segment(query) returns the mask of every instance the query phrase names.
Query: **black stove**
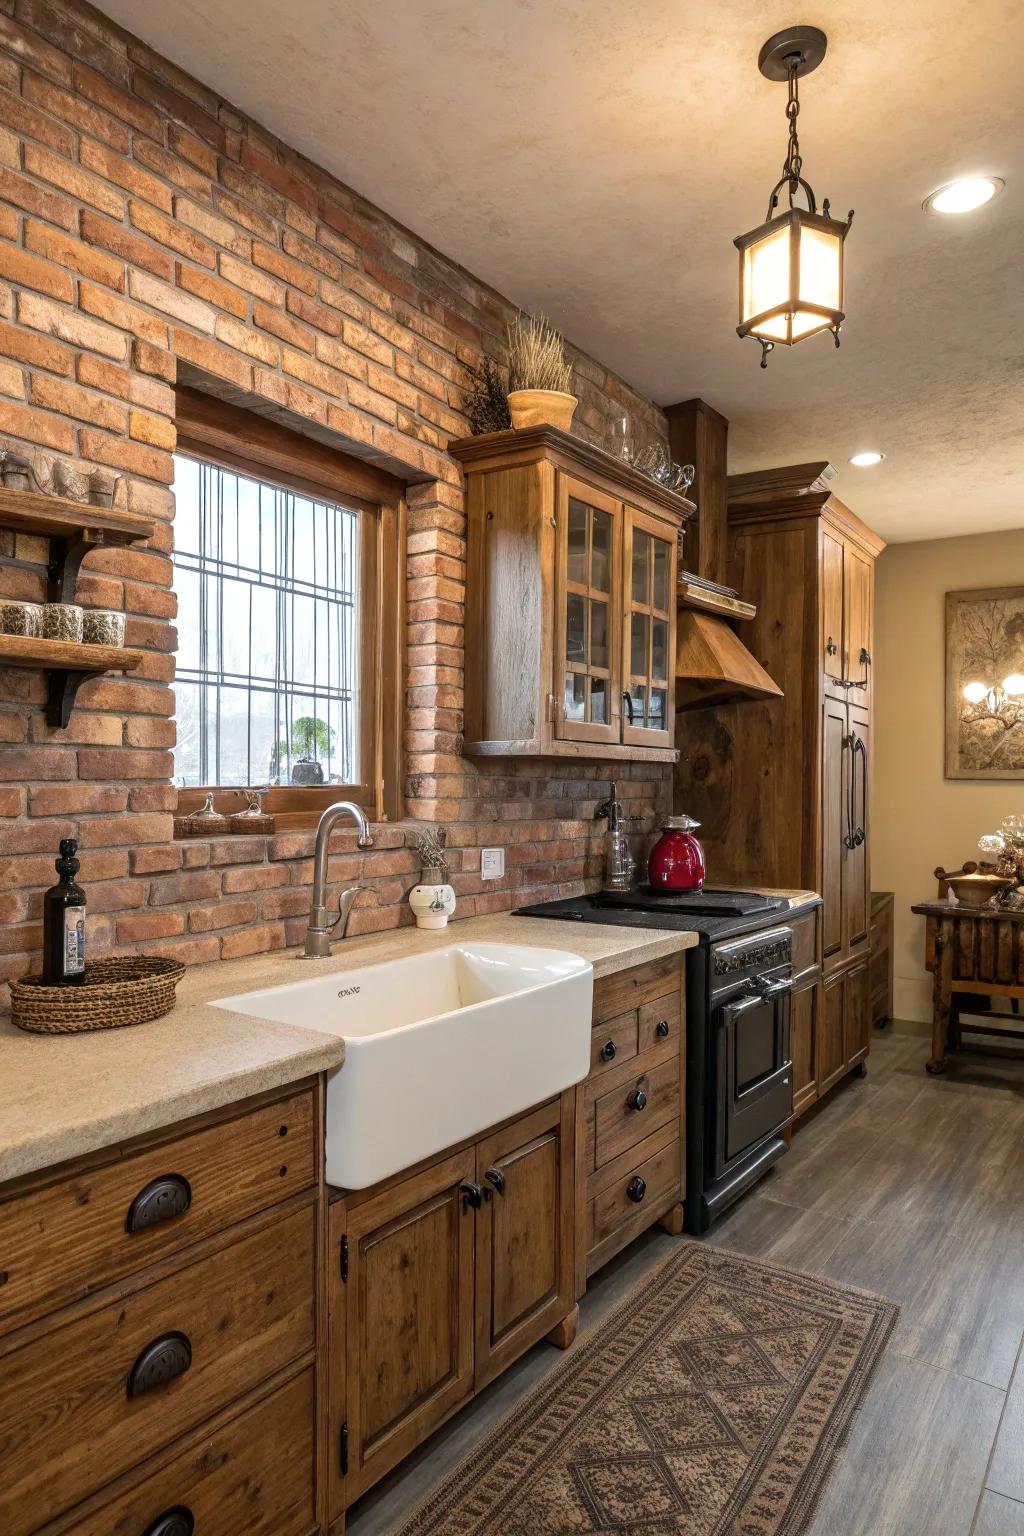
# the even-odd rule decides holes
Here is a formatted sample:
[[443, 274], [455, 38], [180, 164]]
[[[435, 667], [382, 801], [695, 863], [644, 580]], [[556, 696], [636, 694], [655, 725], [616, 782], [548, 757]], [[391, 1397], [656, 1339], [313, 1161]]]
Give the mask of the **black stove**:
[[517, 915], [628, 927], [661, 928], [698, 933], [699, 944], [686, 952], [687, 1087], [686, 1230], [701, 1234], [788, 1149], [781, 1132], [792, 1115], [792, 1065], [790, 1052], [791, 931], [787, 922], [820, 904], [818, 896], [794, 903], [784, 896], [733, 890], [705, 889], [702, 893], [666, 894], [643, 887], [627, 893], [603, 892], [523, 907]]

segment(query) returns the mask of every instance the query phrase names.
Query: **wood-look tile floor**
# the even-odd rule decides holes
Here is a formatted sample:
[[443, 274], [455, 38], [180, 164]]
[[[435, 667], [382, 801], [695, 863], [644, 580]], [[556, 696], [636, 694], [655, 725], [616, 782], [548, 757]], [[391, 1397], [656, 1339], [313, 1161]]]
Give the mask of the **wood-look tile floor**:
[[[929, 1046], [921, 1035], [897, 1026], [873, 1039], [868, 1077], [843, 1084], [803, 1122], [789, 1153], [708, 1238], [712, 1243], [875, 1291], [901, 1303], [902, 1316], [824, 1496], [811, 1536], [1024, 1536], [1024, 1058], [1009, 1060], [968, 1052], [952, 1061], [947, 1077], [930, 1079], [923, 1069]], [[544, 1377], [561, 1356], [546, 1344], [535, 1348], [350, 1511], [348, 1536], [386, 1536], [501, 1417]], [[581, 1333], [596, 1328], [629, 1288], [657, 1265], [677, 1240], [656, 1231], [638, 1240], [595, 1278], [581, 1306]]]

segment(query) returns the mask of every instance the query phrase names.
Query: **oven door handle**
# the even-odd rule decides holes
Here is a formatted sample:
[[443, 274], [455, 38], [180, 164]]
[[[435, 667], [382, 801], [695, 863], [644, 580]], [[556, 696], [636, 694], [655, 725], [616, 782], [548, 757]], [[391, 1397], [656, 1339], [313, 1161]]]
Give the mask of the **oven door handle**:
[[737, 998], [720, 1006], [721, 1022], [725, 1026], [738, 1016], [756, 1006], [761, 1006], [791, 992], [792, 988], [791, 980], [787, 978], [764, 983], [755, 991], [742, 994]]
[[792, 983], [790, 978], [780, 978], [773, 981], [751, 983], [756, 987], [759, 1000], [766, 1001], [792, 990]]

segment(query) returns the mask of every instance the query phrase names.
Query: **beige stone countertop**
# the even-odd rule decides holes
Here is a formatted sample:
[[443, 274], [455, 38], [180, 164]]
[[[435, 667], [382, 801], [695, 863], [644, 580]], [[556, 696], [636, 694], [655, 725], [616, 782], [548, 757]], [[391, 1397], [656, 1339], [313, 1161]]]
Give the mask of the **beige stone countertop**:
[[519, 918], [507, 914], [456, 921], [446, 930], [431, 932], [410, 927], [342, 941], [329, 959], [306, 960], [297, 949], [193, 968], [178, 986], [176, 1006], [168, 1016], [139, 1026], [60, 1036], [34, 1035], [18, 1030], [7, 1020], [0, 1024], [0, 1183], [342, 1065], [345, 1056], [342, 1038], [251, 1018], [209, 1004], [234, 993], [331, 974], [470, 940], [566, 949], [593, 963], [595, 979], [696, 945], [696, 933]]

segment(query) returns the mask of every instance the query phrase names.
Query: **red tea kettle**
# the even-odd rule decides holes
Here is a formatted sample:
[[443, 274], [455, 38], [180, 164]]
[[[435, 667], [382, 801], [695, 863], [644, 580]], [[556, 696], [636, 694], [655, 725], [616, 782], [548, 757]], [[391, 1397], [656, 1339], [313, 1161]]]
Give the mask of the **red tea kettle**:
[[705, 858], [702, 845], [693, 834], [700, 824], [687, 815], [669, 817], [663, 824], [661, 834], [651, 851], [648, 860], [648, 882], [655, 890], [669, 892], [702, 892], [706, 871]]

